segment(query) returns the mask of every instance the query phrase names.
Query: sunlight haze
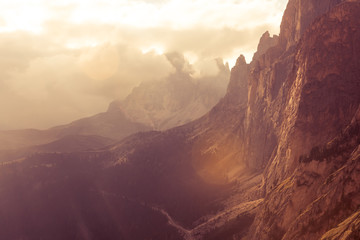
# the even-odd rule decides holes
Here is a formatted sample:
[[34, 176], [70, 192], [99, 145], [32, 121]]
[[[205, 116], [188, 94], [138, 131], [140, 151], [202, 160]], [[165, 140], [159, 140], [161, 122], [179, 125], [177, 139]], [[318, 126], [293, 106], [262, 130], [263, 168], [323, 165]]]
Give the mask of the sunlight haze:
[[71, 1], [19, 0], [8, 1], [0, 0], [0, 109], [1, 113], [0, 130], [24, 128], [38, 128], [42, 129], [72, 121], [82, 117], [105, 111], [112, 100], [125, 98], [133, 88], [143, 82], [164, 78], [175, 70], [163, 54], [169, 52], [180, 52], [192, 64], [197, 76], [205, 71], [196, 68], [211, 60], [221, 58], [232, 67], [240, 54], [244, 54], [249, 63], [257, 46], [259, 37], [267, 30], [272, 34], [278, 34], [281, 17], [287, 1], [283, 0], [239, 0], [213, 1], [197, 0], [193, 1], [167, 0], [144, 1], [140, 0], [103, 1], [93, 0], [87, 1], [75, 0]]

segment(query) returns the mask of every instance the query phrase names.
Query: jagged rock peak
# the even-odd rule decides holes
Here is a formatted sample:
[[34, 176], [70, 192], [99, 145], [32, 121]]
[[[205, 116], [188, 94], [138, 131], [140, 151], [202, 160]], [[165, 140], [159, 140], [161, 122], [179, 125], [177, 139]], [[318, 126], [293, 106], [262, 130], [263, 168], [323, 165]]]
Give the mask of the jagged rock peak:
[[235, 66], [240, 66], [246, 64], [244, 65], [248, 64], [246, 62], [245, 56], [241, 54], [237, 59]]
[[277, 45], [279, 41], [279, 37], [277, 35], [273, 35], [273, 37], [271, 37], [269, 32], [267, 30], [262, 36], [260, 39], [257, 49], [257, 50], [253, 57], [253, 61], [256, 60], [270, 48], [275, 46]]
[[236, 105], [244, 103], [247, 101], [248, 81], [249, 66], [246, 62], [244, 55], [240, 55], [236, 61], [236, 65], [232, 68], [229, 82], [225, 99], [229, 100], [231, 103]]
[[224, 60], [221, 58], [217, 58], [213, 59], [215, 60], [217, 66], [221, 72], [230, 72], [230, 70], [228, 62], [224, 63]]

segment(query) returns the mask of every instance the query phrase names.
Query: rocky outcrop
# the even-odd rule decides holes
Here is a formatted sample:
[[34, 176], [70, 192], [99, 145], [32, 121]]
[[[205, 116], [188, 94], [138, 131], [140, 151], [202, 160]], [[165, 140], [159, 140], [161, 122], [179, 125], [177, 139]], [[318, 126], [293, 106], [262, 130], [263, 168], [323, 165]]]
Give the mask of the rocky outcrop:
[[272, 37], [270, 37], [270, 34], [267, 30], [262, 36], [260, 39], [257, 49], [257, 50], [254, 55], [252, 61], [254, 61], [258, 60], [260, 56], [267, 52], [269, 48], [276, 46], [279, 42], [279, 36], [275, 35]]
[[248, 95], [247, 88], [248, 84], [249, 66], [246, 62], [245, 58], [242, 54], [237, 60], [235, 65], [231, 73], [230, 79], [227, 90], [226, 97], [227, 104], [236, 106], [246, 104], [248, 99]]

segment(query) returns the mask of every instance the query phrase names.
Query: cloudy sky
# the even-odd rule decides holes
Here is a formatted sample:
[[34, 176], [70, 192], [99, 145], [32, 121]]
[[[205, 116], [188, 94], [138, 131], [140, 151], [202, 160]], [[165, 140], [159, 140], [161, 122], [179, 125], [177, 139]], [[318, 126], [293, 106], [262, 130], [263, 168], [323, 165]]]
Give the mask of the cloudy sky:
[[0, 0], [0, 130], [23, 128], [46, 128], [106, 110], [107, 106], [111, 100], [124, 98], [131, 90], [141, 82], [164, 78], [175, 69], [162, 53], [177, 51], [183, 54], [188, 61], [196, 66], [201, 66], [215, 58], [220, 57], [229, 62], [231, 66], [240, 54], [244, 54], [249, 62], [256, 47], [260, 36], [267, 30], [272, 34], [278, 34], [281, 17], [288, 0], [107, 0]]

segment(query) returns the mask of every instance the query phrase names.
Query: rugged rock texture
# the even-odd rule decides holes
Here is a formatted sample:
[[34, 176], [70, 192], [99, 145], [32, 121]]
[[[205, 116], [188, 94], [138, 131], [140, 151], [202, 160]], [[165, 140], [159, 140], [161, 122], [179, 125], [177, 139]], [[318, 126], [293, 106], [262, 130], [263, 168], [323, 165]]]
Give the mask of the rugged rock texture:
[[260, 39], [260, 41], [258, 45], [257, 50], [254, 55], [252, 61], [258, 60], [260, 56], [264, 54], [268, 49], [277, 45], [279, 41], [279, 36], [275, 35], [272, 37], [270, 37], [270, 33], [268, 31], [264, 33]]
[[230, 105], [237, 106], [246, 104], [248, 96], [247, 87], [248, 83], [247, 81], [249, 73], [249, 67], [243, 55], [242, 55], [237, 59], [235, 67], [232, 70], [229, 83], [227, 90], [226, 96], [225, 97], [226, 105]]
[[[286, 92], [280, 103], [279, 117], [274, 128], [278, 141], [264, 173], [264, 186], [266, 197], [263, 205], [254, 222], [249, 239], [318, 239], [324, 233], [351, 216], [359, 208], [358, 187], [351, 187], [358, 185], [358, 172], [357, 168], [358, 156], [357, 149], [359, 145], [358, 132], [358, 123], [354, 118], [360, 102], [360, 76], [359, 47], [360, 37], [359, 32], [360, 6], [358, 2], [346, 2], [336, 6], [309, 25], [296, 46], [293, 51], [294, 60], [290, 71], [279, 92]], [[266, 112], [272, 114], [278, 113], [271, 110], [277, 99], [266, 107]], [[330, 181], [335, 175], [340, 176], [336, 181]], [[264, 57], [271, 53], [267, 52]], [[333, 229], [332, 234], [337, 230]]]
[[[277, 150], [278, 159], [275, 158], [271, 166], [279, 170], [279, 167], [283, 167], [283, 172], [290, 170], [300, 155], [309, 151], [315, 145], [323, 144], [332, 138], [348, 125], [358, 107], [360, 98], [359, 93], [359, 76], [360, 72], [359, 65], [359, 34], [355, 29], [359, 27], [358, 15], [350, 9], [357, 9], [358, 5], [347, 3], [335, 8], [328, 14], [316, 21], [306, 33], [299, 45], [296, 54], [294, 75], [290, 79], [291, 83], [289, 100], [284, 112], [288, 121], [282, 125], [288, 134], [287, 138], [283, 138], [285, 147], [280, 144]], [[277, 164], [280, 159], [281, 163]]]
[[294, 0], [290, 0], [285, 11], [281, 25], [280, 41], [281, 45], [287, 49], [292, 46], [296, 45], [302, 36], [302, 34], [306, 31], [308, 27], [316, 18], [329, 11], [333, 7], [345, 0], [332, 0], [312, 1]]
[[253, 225], [252, 234], [250, 239], [320, 239], [323, 234], [325, 239], [340, 239], [333, 236], [347, 236], [352, 235], [352, 237], [343, 239], [356, 239], [360, 237], [356, 223], [356, 214], [358, 210], [360, 202], [359, 188], [360, 146], [359, 130], [360, 124], [359, 119], [351, 123], [341, 134], [324, 145], [315, 147], [310, 151], [309, 155], [303, 155], [300, 159], [297, 167], [290, 177], [284, 180], [268, 193]]

